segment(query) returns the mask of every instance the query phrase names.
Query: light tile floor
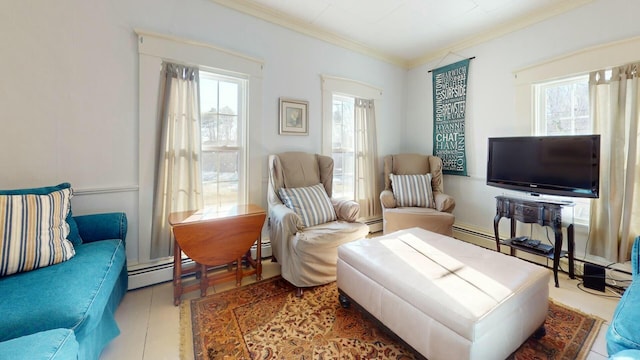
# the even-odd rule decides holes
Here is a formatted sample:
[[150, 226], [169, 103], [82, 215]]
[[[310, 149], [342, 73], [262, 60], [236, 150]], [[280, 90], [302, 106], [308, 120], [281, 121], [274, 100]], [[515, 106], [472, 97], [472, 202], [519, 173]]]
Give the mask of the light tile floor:
[[[174, 360], [180, 358], [180, 307], [173, 306], [173, 287], [171, 281], [150, 287], [128, 291], [116, 313], [116, 318], [122, 333], [106, 347], [100, 360], [130, 360], [156, 360], [163, 359]], [[551, 281], [549, 285], [550, 297], [559, 302], [601, 318], [605, 321], [587, 359], [592, 360], [607, 359], [606, 352], [605, 333], [618, 301], [617, 297], [606, 297], [614, 294], [593, 291], [585, 292], [578, 287], [579, 280], [570, 280], [566, 274], [560, 273], [560, 288], [556, 288]], [[266, 259], [263, 263], [263, 278], [273, 277], [280, 273], [279, 265]], [[208, 293], [220, 292], [235, 287], [234, 281], [209, 287]], [[199, 290], [183, 295], [183, 300], [199, 297]], [[243, 286], [256, 281], [254, 276], [243, 279]]]

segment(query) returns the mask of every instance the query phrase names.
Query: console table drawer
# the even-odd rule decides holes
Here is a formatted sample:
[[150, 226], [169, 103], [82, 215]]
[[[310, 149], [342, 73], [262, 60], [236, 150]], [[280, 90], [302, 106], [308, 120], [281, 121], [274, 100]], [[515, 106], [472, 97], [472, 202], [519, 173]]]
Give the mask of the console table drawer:
[[[538, 206], [532, 206], [525, 204], [520, 203], [516, 203], [513, 207], [513, 217], [519, 221], [527, 223], [538, 222], [542, 219], [547, 220], [549, 219], [544, 219], [544, 209]], [[547, 211], [547, 217], [549, 214]]]
[[524, 223], [536, 223], [545, 226], [552, 226], [556, 224], [561, 225], [561, 215], [562, 209], [561, 205], [556, 204], [517, 200], [498, 197], [497, 204], [497, 214], [503, 217], [511, 218]]

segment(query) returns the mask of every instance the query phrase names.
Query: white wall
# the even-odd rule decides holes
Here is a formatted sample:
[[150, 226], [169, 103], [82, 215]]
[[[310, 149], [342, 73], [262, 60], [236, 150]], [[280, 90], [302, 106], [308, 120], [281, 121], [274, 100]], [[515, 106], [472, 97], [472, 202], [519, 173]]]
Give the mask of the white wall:
[[[264, 61], [262, 128], [261, 144], [255, 144], [264, 158], [263, 181], [266, 185], [266, 160], [269, 153], [293, 150], [321, 152], [321, 74], [353, 79], [384, 89], [377, 129], [382, 135], [378, 147], [380, 154], [399, 152], [404, 127], [406, 88], [404, 69], [326, 43], [228, 9], [206, 0], [120, 0], [98, 1], [75, 0], [47, 1], [4, 0], [0, 2], [0, 67], [3, 71], [0, 82], [1, 125], [0, 130], [0, 189], [50, 185], [65, 181], [71, 182], [78, 194], [71, 202], [77, 215], [96, 211], [127, 211], [130, 225], [127, 241], [127, 253], [130, 264], [138, 262], [138, 74], [137, 38], [134, 28], [190, 39], [235, 51]], [[280, 96], [309, 100], [309, 136], [278, 136], [278, 100]]]
[[[439, 64], [444, 65], [457, 61], [464, 57], [476, 56], [470, 66], [466, 126], [468, 177], [445, 176], [445, 191], [455, 197], [457, 204], [455, 212], [457, 224], [469, 227], [492, 234], [495, 211], [495, 196], [508, 192], [486, 185], [487, 138], [493, 136], [532, 135], [532, 119], [516, 116], [515, 85], [514, 72], [528, 66], [594, 46], [633, 37], [640, 35], [640, 23], [632, 16], [640, 10], [640, 2], [631, 0], [599, 0], [565, 14], [482, 44], [455, 53], [461, 56], [452, 55], [410, 70], [408, 74], [406, 146], [403, 150], [427, 153], [432, 153], [433, 119], [431, 76], [428, 71]], [[506, 234], [508, 220], [501, 223]]]

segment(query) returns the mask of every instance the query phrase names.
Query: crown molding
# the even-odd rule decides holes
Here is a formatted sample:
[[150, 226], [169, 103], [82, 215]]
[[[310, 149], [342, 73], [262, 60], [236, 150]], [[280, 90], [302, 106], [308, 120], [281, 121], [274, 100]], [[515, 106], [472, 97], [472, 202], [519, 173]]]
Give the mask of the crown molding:
[[552, 5], [535, 13], [512, 20], [490, 30], [468, 38], [436, 51], [427, 53], [420, 57], [407, 61], [407, 67], [410, 69], [438, 59], [442, 59], [449, 54], [458, 52], [471, 47], [491, 40], [522, 29], [587, 4], [595, 0], [569, 0], [563, 3]]
[[377, 59], [405, 68], [407, 67], [407, 60], [397, 56], [377, 50], [329, 31], [323, 29], [319, 27], [249, 0], [210, 0], [210, 1], [232, 9], [284, 27], [289, 29], [347, 49], [352, 50]]
[[406, 69], [410, 69], [444, 57], [451, 53], [455, 53], [465, 49], [532, 25], [589, 3], [595, 0], [570, 0], [558, 2], [534, 13], [506, 22], [499, 26], [435, 51], [428, 52], [421, 56], [413, 59], [407, 59], [366, 46], [362, 44], [293, 17], [257, 3], [251, 0], [208, 0], [218, 4], [295, 31], [324, 41], [401, 67]]

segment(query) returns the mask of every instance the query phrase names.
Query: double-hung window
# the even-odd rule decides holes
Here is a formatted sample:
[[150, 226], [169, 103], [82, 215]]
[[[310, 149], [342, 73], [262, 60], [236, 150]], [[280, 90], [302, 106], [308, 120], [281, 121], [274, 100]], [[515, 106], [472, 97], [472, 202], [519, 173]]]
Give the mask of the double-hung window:
[[165, 92], [161, 70], [165, 61], [177, 64], [189, 64], [198, 70], [198, 103], [194, 110], [195, 115], [199, 115], [199, 123], [195, 128], [199, 131], [189, 131], [186, 136], [195, 135], [188, 151], [194, 151], [189, 156], [198, 169], [194, 182], [202, 187], [194, 187], [200, 201], [196, 205], [223, 211], [236, 204], [259, 203], [262, 198], [262, 159], [257, 154], [261, 138], [263, 61], [205, 43], [137, 31], [139, 36], [139, 76], [140, 92], [139, 101], [140, 121], [139, 161], [140, 165], [139, 182], [139, 252], [135, 255], [141, 264], [165, 260], [170, 255], [173, 244], [169, 235], [168, 213], [174, 211], [167, 205], [163, 210], [168, 214], [160, 214], [156, 207], [158, 176], [159, 169], [155, 166], [162, 143], [162, 108], [159, 104], [159, 95]]
[[587, 75], [559, 80], [547, 82], [535, 85], [535, 103], [536, 135], [544, 136], [559, 135], [575, 135], [590, 134], [594, 131], [590, 116], [589, 101], [589, 79]]
[[331, 155], [334, 160], [333, 193], [333, 198], [340, 199], [355, 200], [355, 131], [354, 106], [355, 98], [350, 96], [333, 94], [332, 97], [332, 124]]
[[[594, 129], [590, 115], [589, 98], [589, 75], [584, 75], [546, 82], [534, 85], [534, 101], [535, 135], [542, 136], [577, 135], [592, 134]], [[589, 223], [590, 205], [590, 200], [583, 198], [574, 198], [571, 200], [575, 203], [574, 216], [574, 222], [587, 225]]]
[[356, 201], [360, 206], [360, 215], [365, 221], [372, 222], [378, 221], [381, 217], [381, 212], [379, 198], [380, 189], [378, 167], [376, 127], [376, 116], [382, 97], [382, 91], [368, 85], [356, 81], [324, 76], [322, 78], [323, 125], [322, 154], [331, 155], [334, 160], [333, 198]]
[[244, 178], [246, 158], [244, 130], [246, 122], [246, 80], [210, 71], [200, 70], [201, 148], [201, 165], [204, 203], [205, 207], [222, 211], [245, 201], [246, 195]]

